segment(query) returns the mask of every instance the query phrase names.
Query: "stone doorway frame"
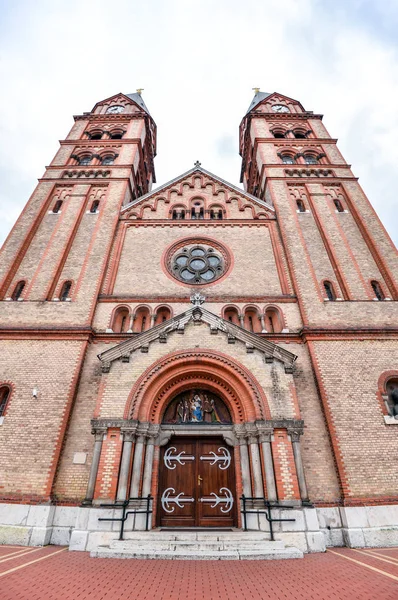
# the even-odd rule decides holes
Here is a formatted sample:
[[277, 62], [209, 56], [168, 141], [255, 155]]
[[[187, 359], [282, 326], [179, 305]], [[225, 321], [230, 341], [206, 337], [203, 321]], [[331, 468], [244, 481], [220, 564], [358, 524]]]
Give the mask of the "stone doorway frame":
[[[239, 446], [239, 440], [235, 433], [233, 424], [219, 425], [210, 425], [203, 424], [199, 425], [191, 424], [161, 424], [159, 434], [155, 442], [159, 454], [160, 447], [164, 446], [169, 442], [172, 437], [193, 437], [197, 438], [214, 437], [219, 437], [223, 439], [227, 445], [233, 448], [234, 459], [235, 479], [236, 521], [237, 527], [241, 527], [240, 500], [242, 485], [242, 476], [238, 446]], [[152, 494], [154, 498], [152, 521], [152, 528], [158, 527], [157, 523], [158, 519], [157, 511], [158, 485], [160, 474], [160, 459], [153, 470]]]

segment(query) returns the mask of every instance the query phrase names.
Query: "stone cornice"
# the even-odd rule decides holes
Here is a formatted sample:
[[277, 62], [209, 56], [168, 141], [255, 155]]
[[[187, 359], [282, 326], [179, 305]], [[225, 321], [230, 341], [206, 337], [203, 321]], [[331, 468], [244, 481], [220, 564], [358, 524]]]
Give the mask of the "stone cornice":
[[292, 353], [263, 338], [219, 317], [202, 307], [194, 306], [188, 310], [158, 325], [99, 354], [98, 357], [103, 366], [103, 372], [109, 372], [111, 364], [114, 360], [122, 359], [124, 362], [128, 362], [130, 354], [139, 349], [147, 349], [152, 342], [161, 338], [165, 340], [170, 333], [175, 332], [183, 333], [186, 325], [191, 322], [196, 323], [203, 322], [210, 326], [210, 334], [222, 333], [227, 336], [229, 343], [235, 343], [235, 340], [245, 344], [248, 350], [256, 349], [263, 353], [266, 358], [277, 359], [285, 364], [285, 368], [290, 371], [297, 357]]
[[[206, 304], [217, 303], [226, 303], [230, 304], [237, 303], [297, 303], [297, 299], [296, 296], [235, 296], [230, 295], [226, 296], [214, 296], [206, 298]], [[156, 303], [160, 302], [175, 303], [185, 303], [190, 304], [190, 299], [186, 297], [150, 295], [144, 296], [135, 296], [109, 295], [101, 294], [98, 298], [98, 302], [113, 302], [117, 303], [122, 302], [152, 302]]]
[[398, 327], [385, 328], [381, 327], [370, 328], [362, 327], [348, 327], [342, 328], [313, 328], [305, 327], [298, 333], [304, 341], [310, 341], [313, 339], [321, 339], [328, 340], [336, 338], [341, 339], [345, 338], [350, 339], [371, 339], [376, 337], [381, 339], [398, 337]]
[[142, 112], [143, 113], [129, 113], [107, 114], [109, 113], [101, 114], [91, 114], [91, 113], [79, 115], [74, 115], [73, 118], [76, 121], [80, 120], [97, 121], [129, 121], [135, 119], [141, 119], [150, 117], [146, 113]]

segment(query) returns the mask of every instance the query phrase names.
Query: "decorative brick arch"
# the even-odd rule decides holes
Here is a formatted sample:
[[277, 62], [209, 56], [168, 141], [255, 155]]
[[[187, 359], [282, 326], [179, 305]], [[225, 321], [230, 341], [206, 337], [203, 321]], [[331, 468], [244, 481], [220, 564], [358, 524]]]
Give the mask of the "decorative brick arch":
[[193, 387], [202, 387], [221, 396], [229, 408], [234, 422], [239, 423], [261, 419], [270, 419], [271, 415], [265, 393], [257, 380], [244, 366], [223, 353], [208, 349], [195, 349], [183, 351], [176, 351], [158, 360], [145, 371], [136, 382], [131, 391], [125, 409], [124, 418], [160, 423], [165, 409], [171, 399], [180, 392]]

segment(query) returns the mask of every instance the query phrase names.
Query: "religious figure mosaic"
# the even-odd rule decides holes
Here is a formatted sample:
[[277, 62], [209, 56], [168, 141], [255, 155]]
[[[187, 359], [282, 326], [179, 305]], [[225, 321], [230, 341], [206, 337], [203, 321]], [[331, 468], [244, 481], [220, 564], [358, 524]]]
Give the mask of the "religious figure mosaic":
[[170, 402], [166, 410], [163, 419], [163, 423], [176, 424], [192, 423], [195, 424], [201, 423], [206, 424], [230, 424], [232, 421], [228, 409], [220, 398], [210, 392], [202, 390], [192, 390], [180, 394]]

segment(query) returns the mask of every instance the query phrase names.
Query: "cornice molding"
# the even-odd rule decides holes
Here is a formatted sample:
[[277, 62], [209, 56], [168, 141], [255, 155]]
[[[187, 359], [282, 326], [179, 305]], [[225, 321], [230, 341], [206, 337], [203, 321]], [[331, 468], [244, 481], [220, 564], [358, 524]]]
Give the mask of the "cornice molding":
[[[229, 296], [216, 296], [206, 297], [206, 304], [217, 303], [225, 303], [229, 304], [238, 303], [292, 303], [297, 303], [297, 296], [237, 296], [227, 295]], [[135, 296], [111, 295], [101, 294], [98, 298], [98, 302], [112, 302], [116, 303], [125, 302], [135, 302], [139, 303], [146, 302], [152, 302], [156, 303], [160, 302], [173, 303], [185, 303], [190, 304], [190, 297], [166, 296], [153, 295], [141, 296]]]

